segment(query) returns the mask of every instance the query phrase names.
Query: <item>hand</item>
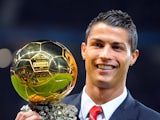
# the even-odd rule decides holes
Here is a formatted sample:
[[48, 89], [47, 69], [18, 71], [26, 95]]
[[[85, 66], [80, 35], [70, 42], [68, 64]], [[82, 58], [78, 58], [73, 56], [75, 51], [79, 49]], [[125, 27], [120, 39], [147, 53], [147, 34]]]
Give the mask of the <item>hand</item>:
[[19, 112], [17, 115], [15, 120], [42, 120], [42, 117], [37, 113], [33, 111], [28, 111], [30, 112]]

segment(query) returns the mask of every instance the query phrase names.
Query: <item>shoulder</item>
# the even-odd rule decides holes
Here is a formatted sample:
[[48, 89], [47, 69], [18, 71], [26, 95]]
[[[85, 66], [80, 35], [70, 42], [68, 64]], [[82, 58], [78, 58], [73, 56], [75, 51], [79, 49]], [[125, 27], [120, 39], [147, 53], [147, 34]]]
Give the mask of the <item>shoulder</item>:
[[80, 108], [81, 98], [81, 93], [76, 94], [70, 95], [64, 98], [61, 102], [66, 104], [70, 104], [75, 106], [79, 109]]
[[134, 106], [135, 110], [137, 110], [138, 115], [140, 118], [140, 115], [143, 119], [150, 120], [154, 119], [155, 120], [160, 120], [160, 113], [159, 113], [156, 111], [148, 107], [136, 100], [135, 101], [135, 108]]
[[120, 106], [118, 110], [119, 111], [118, 114], [121, 111], [123, 111], [125, 116], [126, 114], [128, 119], [129, 118], [135, 116], [136, 120], [160, 120], [160, 113], [159, 113], [143, 104], [137, 100], [133, 98], [129, 92], [128, 93], [127, 98], [125, 100]]
[[64, 98], [61, 102], [68, 103], [69, 103], [75, 100], [76, 98], [77, 100], [77, 98], [80, 94], [79, 93], [77, 94], [70, 95]]
[[122, 103], [116, 110], [113, 114], [111, 118], [111, 120], [117, 118], [120, 120], [131, 120], [129, 119], [136, 120], [160, 120], [160, 113], [159, 113], [152, 109], [146, 106], [140, 102], [133, 98], [129, 91], [128, 92], [127, 97]]

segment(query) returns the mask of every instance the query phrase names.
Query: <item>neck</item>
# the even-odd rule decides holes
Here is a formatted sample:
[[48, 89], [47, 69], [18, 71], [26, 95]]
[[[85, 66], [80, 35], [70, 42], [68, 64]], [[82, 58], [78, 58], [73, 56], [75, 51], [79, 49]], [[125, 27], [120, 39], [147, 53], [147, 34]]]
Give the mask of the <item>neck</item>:
[[[88, 85], [86, 85], [86, 89], [85, 90], [86, 92], [93, 101], [97, 104], [103, 104], [114, 99], [115, 98], [119, 96], [123, 93], [125, 86], [125, 85], [120, 86], [122, 87], [112, 88], [100, 88], [96, 86]], [[90, 89], [91, 88], [93, 89]]]

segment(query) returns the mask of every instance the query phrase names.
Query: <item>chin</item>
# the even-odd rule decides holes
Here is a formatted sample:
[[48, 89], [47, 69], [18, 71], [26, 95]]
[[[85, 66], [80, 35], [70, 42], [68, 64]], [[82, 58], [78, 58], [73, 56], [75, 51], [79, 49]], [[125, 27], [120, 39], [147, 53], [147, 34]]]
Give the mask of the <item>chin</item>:
[[98, 87], [103, 89], [107, 89], [110, 88], [111, 84], [111, 82], [105, 81], [101, 81], [103, 80], [99, 81], [98, 80], [97, 85]]

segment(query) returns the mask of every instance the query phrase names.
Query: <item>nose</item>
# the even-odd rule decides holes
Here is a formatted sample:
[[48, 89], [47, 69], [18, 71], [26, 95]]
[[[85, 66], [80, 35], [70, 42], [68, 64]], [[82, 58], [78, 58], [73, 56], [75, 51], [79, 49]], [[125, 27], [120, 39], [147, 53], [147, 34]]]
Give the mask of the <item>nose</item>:
[[100, 58], [106, 60], [111, 60], [112, 58], [112, 51], [110, 47], [111, 46], [107, 46], [103, 47], [103, 48], [100, 53]]

